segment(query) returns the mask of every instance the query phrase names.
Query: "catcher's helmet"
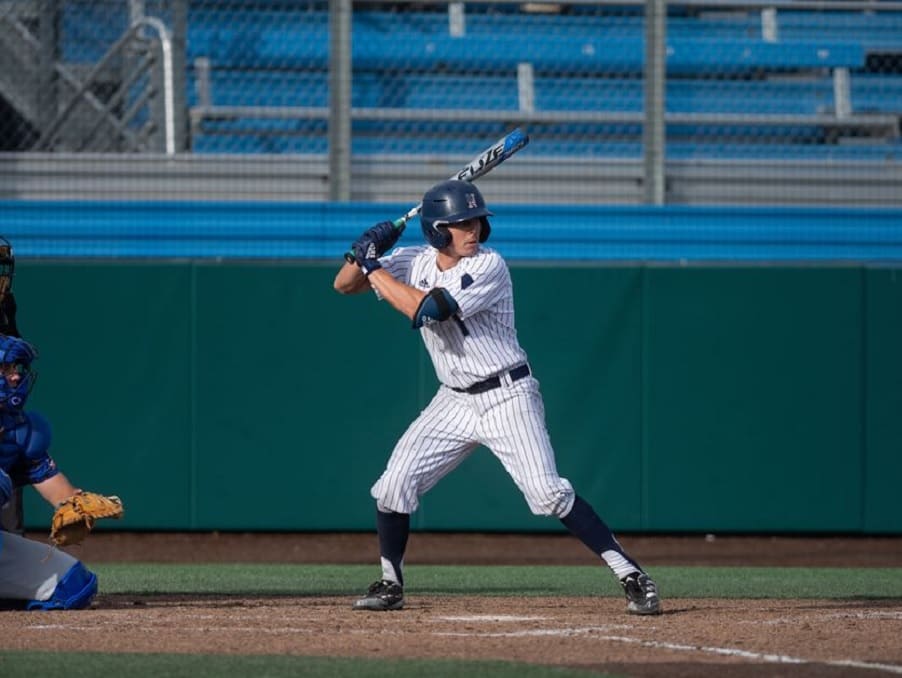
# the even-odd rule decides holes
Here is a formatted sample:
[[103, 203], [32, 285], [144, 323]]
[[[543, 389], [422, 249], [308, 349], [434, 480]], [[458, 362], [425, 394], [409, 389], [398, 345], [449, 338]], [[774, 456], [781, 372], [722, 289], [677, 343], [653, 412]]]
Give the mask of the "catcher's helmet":
[[494, 215], [488, 209], [480, 192], [472, 183], [460, 180], [447, 180], [436, 185], [424, 194], [420, 215], [421, 227], [428, 243], [439, 250], [451, 243], [451, 237], [447, 230], [447, 225], [462, 222], [475, 217], [481, 217], [482, 225], [479, 241], [484, 242], [488, 239], [491, 228], [487, 217]]
[[[23, 407], [37, 378], [37, 373], [32, 368], [32, 363], [38, 356], [36, 348], [23, 339], [0, 334], [0, 392], [0, 405], [8, 409], [19, 410]], [[13, 373], [18, 374], [19, 380], [11, 382], [7, 376]]]

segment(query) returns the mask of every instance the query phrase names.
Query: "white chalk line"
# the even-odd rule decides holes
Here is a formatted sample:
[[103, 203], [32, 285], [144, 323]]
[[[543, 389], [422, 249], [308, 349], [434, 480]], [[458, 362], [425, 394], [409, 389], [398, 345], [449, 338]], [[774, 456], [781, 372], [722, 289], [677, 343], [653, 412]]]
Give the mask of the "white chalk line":
[[[687, 652], [699, 652], [724, 656], [728, 656], [768, 663], [791, 664], [819, 664], [831, 666], [879, 670], [902, 675], [902, 666], [852, 660], [815, 660], [792, 656], [748, 651], [735, 648], [689, 645], [657, 641], [645, 640], [623, 636], [601, 635], [596, 639], [638, 645], [650, 648]], [[437, 632], [433, 635], [448, 636], [507, 637], [564, 636], [586, 635], [609, 630], [605, 627], [583, 627], [564, 629], [540, 629], [506, 632], [487, 632], [477, 633], [455, 632]]]
[[[187, 634], [192, 633], [199, 633], [208, 634], [212, 632], [219, 633], [235, 632], [262, 633], [273, 635], [310, 634], [320, 629], [312, 622], [310, 626], [302, 627], [280, 627], [276, 628], [224, 626], [202, 626], [180, 627], [179, 631]], [[31, 625], [23, 628], [30, 630], [36, 630], [40, 631], [49, 630], [80, 631], [96, 631], [98, 627], [84, 626], [56, 625]], [[363, 629], [359, 631], [343, 631], [340, 633], [355, 633], [372, 635], [372, 631]]]
[[549, 617], [539, 616], [492, 615], [464, 615], [460, 616], [438, 616], [429, 621], [435, 622], [440, 621], [482, 622], [510, 622], [533, 621], [548, 621]]
[[[829, 666], [878, 670], [902, 676], [902, 666], [849, 659], [841, 660], [817, 660], [778, 654], [753, 652], [736, 648], [690, 645], [642, 639], [617, 635], [603, 635], [613, 631], [631, 627], [627, 625], [605, 625], [599, 626], [547, 629], [532, 629], [503, 632], [435, 632], [431, 635], [447, 637], [497, 637], [508, 638], [541, 637], [568, 637], [593, 634], [602, 634], [595, 637], [600, 640], [630, 644], [656, 649], [662, 649], [683, 652], [698, 652], [777, 664], [819, 664]], [[311, 633], [309, 627], [287, 627], [267, 629], [258, 626], [250, 627], [225, 626], [221, 627], [204, 627], [194, 630], [206, 633], [213, 632], [266, 632], [274, 635]], [[545, 618], [495, 615], [471, 615], [456, 617], [439, 617], [435, 619], [441, 620], [478, 622], [507, 621], [541, 621]], [[58, 624], [39, 624], [24, 627], [33, 630], [93, 630], [97, 627]], [[197, 615], [194, 618], [207, 616]]]
[[821, 614], [815, 615], [787, 617], [764, 620], [750, 620], [737, 622], [741, 624], [752, 625], [766, 625], [797, 624], [802, 621], [825, 621], [839, 619], [861, 619], [865, 620], [878, 619], [898, 620], [902, 622], [902, 611], [874, 611], [870, 612], [840, 612], [828, 614]]

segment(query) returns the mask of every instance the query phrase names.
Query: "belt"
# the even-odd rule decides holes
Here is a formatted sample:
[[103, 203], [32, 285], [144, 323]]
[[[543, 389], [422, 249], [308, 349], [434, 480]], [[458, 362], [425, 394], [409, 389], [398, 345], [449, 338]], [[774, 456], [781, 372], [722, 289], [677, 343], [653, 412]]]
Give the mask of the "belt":
[[[483, 393], [492, 390], [501, 386], [502, 380], [500, 374], [475, 383], [468, 387], [464, 388], [448, 387], [455, 391], [473, 395]], [[528, 376], [532, 373], [528, 364], [524, 364], [514, 368], [507, 373], [511, 382], [513, 382]]]

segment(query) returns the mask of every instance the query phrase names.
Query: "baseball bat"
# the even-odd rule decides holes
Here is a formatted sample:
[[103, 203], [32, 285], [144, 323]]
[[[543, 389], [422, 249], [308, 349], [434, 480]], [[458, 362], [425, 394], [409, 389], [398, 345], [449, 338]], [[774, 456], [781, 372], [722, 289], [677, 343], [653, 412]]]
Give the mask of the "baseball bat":
[[[484, 150], [464, 167], [449, 178], [467, 181], [472, 181], [485, 175], [528, 144], [530, 137], [518, 128], [513, 130]], [[419, 203], [402, 216], [392, 222], [395, 228], [402, 234], [408, 221], [419, 214], [422, 208], [422, 203]], [[349, 263], [354, 263], [355, 259], [352, 251], [347, 251], [344, 256], [345, 260]]]

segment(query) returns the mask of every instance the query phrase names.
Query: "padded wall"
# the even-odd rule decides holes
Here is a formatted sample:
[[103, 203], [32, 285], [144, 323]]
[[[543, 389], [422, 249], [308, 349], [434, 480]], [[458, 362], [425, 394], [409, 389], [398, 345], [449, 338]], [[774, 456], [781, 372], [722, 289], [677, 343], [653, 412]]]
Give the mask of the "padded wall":
[[[819, 532], [902, 533], [902, 513], [893, 480], [902, 474], [902, 353], [902, 278], [896, 269], [723, 267], [718, 268], [513, 266], [519, 334], [542, 386], [559, 468], [617, 531]], [[54, 426], [54, 454], [62, 469], [80, 486], [122, 495], [128, 515], [109, 529], [234, 530], [371, 530], [373, 507], [368, 493], [396, 439], [433, 393], [436, 380], [417, 336], [401, 316], [368, 295], [344, 298], [330, 289], [335, 265], [243, 263], [120, 264], [23, 261], [16, 271], [21, 330], [40, 347], [40, 380], [29, 404], [48, 415]], [[535, 517], [488, 451], [481, 449], [426, 497], [412, 524], [423, 530], [560, 530], [558, 521]], [[27, 525], [44, 527], [50, 510], [27, 492]]]

